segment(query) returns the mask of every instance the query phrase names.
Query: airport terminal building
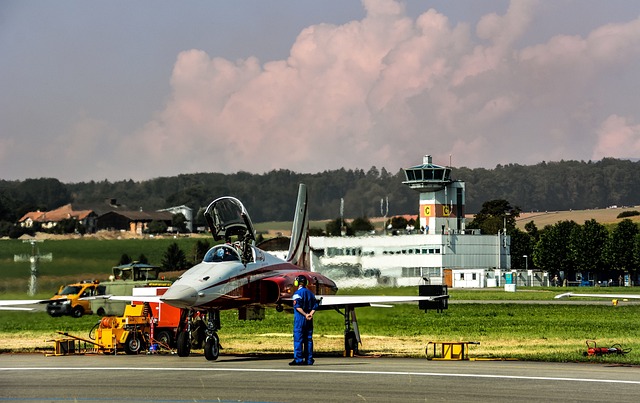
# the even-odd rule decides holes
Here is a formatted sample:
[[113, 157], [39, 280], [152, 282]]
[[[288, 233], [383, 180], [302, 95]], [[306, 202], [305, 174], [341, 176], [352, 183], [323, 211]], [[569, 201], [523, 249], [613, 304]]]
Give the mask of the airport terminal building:
[[404, 170], [406, 179], [403, 183], [420, 193], [419, 204], [420, 227], [413, 234], [399, 235], [373, 235], [354, 237], [310, 237], [312, 269], [333, 278], [340, 287], [389, 285], [394, 286], [411, 286], [423, 284], [445, 284], [451, 287], [500, 287], [509, 282], [526, 285], [541, 285], [547, 283], [546, 275], [529, 271], [522, 273], [511, 272], [510, 238], [503, 229], [496, 234], [482, 235], [476, 230], [466, 230], [464, 217], [465, 195], [464, 182], [451, 180], [451, 168], [434, 165], [430, 156], [425, 156], [422, 164]]

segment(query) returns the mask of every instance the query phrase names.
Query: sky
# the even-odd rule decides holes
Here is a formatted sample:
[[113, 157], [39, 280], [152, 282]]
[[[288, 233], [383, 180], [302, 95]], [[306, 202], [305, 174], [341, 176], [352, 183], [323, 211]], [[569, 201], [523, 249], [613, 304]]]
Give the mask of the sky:
[[202, 172], [234, 173], [240, 171], [260, 174], [281, 168], [300, 173], [318, 173], [326, 170], [384, 168], [391, 172], [421, 164], [424, 155], [432, 155], [435, 164], [474, 168], [510, 164], [533, 165], [543, 161], [640, 158], [640, 2], [624, 0], [455, 0], [362, 0], [314, 0], [172, 1], [4, 0], [0, 2], [0, 179], [56, 178], [66, 183], [94, 181], [140, 180]]

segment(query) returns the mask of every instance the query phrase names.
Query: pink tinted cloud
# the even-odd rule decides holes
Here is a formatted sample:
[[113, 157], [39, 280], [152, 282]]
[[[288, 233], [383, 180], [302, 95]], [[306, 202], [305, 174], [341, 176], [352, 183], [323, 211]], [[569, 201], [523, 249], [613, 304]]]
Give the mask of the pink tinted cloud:
[[598, 136], [596, 145], [593, 152], [593, 158], [598, 160], [605, 157], [624, 158], [637, 158], [640, 154], [640, 124], [634, 124], [632, 119], [616, 115], [612, 115], [605, 120], [597, 132]]
[[422, 154], [431, 154], [445, 162], [451, 153], [460, 166], [488, 166], [516, 161], [535, 164], [542, 159], [579, 158], [602, 148], [601, 135], [590, 123], [600, 121], [596, 113], [616, 114], [615, 104], [599, 106], [600, 92], [590, 83], [599, 82], [605, 87], [611, 66], [628, 71], [637, 65], [619, 62], [637, 59], [640, 20], [598, 28], [586, 37], [561, 35], [522, 49], [515, 44], [535, 23], [536, 2], [514, 1], [504, 15], [490, 14], [481, 19], [475, 28], [467, 24], [453, 25], [445, 15], [429, 9], [414, 20], [406, 16], [400, 3], [389, 0], [364, 0], [366, 15], [364, 19], [339, 25], [319, 24], [302, 29], [291, 48], [289, 58], [262, 64], [255, 58], [233, 61], [213, 57], [198, 49], [179, 53], [171, 79], [172, 93], [163, 110], [124, 144], [122, 153], [147, 152], [149, 163], [172, 172], [214, 171], [221, 172], [249, 171], [262, 172], [280, 167], [300, 172], [316, 172], [328, 169], [380, 166], [393, 170], [420, 162]]

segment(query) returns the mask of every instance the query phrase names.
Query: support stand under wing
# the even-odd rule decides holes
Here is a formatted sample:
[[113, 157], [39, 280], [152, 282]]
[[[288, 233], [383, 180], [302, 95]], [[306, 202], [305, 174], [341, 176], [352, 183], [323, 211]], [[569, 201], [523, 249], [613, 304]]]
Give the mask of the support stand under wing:
[[344, 350], [343, 355], [346, 357], [352, 357], [359, 354], [359, 345], [361, 344], [361, 340], [355, 309], [356, 308], [348, 305], [345, 308], [344, 312], [342, 312], [337, 308], [334, 309], [342, 315], [343, 315], [345, 321], [344, 342]]

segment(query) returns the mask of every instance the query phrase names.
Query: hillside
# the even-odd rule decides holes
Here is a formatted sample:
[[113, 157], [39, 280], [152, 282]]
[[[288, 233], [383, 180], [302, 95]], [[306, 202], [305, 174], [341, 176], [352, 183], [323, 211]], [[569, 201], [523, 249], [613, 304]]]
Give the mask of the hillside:
[[[554, 211], [542, 212], [532, 212], [522, 213], [517, 221], [518, 228], [524, 230], [524, 226], [532, 220], [540, 230], [547, 225], [552, 225], [558, 222], [571, 220], [581, 225], [586, 221], [593, 219], [604, 225], [611, 224], [618, 224], [622, 219], [616, 217], [624, 211], [631, 211], [636, 210], [640, 211], [640, 206], [633, 206], [635, 207], [619, 208], [596, 209], [582, 210]], [[628, 217], [636, 223], [640, 223], [640, 216]]]

